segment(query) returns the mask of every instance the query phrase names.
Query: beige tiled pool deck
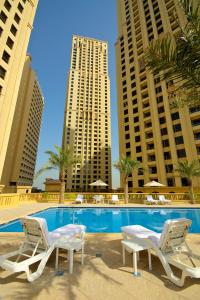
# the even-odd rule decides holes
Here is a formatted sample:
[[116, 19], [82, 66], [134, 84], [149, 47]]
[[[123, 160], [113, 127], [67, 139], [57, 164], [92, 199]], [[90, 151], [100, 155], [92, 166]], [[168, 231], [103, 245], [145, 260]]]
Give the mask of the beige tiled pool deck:
[[[24, 300], [28, 299], [41, 300], [45, 299], [62, 300], [89, 300], [136, 300], [196, 300], [200, 299], [200, 280], [186, 279], [184, 288], [177, 287], [167, 280], [163, 269], [158, 259], [154, 255], [152, 260], [153, 266], [153, 271], [148, 271], [148, 266], [147, 255], [145, 251], [141, 253], [140, 260], [138, 266], [141, 273], [141, 277], [134, 277], [132, 274], [132, 259], [131, 255], [127, 255], [126, 265], [122, 266], [121, 251], [121, 234], [87, 234], [86, 237], [85, 262], [84, 266], [80, 266], [80, 258], [79, 254], [75, 254], [74, 272], [71, 276], [68, 272], [68, 265], [66, 259], [66, 253], [62, 251], [62, 256], [59, 262], [59, 270], [65, 273], [61, 276], [57, 276], [54, 268], [55, 256], [53, 254], [40, 278], [31, 283], [27, 282], [26, 277], [24, 273], [12, 274], [6, 271], [0, 270], [0, 300]], [[1, 223], [17, 218], [21, 216], [41, 210], [54, 205], [44, 204], [32, 204], [30, 205], [24, 205], [18, 208], [0, 210], [0, 217]], [[0, 255], [18, 247], [23, 237], [23, 233], [0, 233]], [[196, 252], [200, 254], [200, 235], [189, 234], [188, 239], [191, 246]], [[95, 257], [100, 253], [102, 257]]]

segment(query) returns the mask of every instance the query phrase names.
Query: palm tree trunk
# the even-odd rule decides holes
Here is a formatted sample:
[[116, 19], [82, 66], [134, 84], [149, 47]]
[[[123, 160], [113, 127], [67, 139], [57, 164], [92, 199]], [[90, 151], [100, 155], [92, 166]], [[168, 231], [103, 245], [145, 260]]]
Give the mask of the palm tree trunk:
[[64, 198], [65, 186], [65, 182], [64, 177], [65, 179], [65, 172], [63, 168], [60, 172], [60, 189], [59, 202], [60, 204], [64, 204]]
[[192, 204], [196, 203], [195, 202], [194, 197], [193, 184], [191, 179], [190, 181], [190, 199]]
[[128, 204], [128, 177], [125, 177], [124, 184], [124, 196], [125, 204]]

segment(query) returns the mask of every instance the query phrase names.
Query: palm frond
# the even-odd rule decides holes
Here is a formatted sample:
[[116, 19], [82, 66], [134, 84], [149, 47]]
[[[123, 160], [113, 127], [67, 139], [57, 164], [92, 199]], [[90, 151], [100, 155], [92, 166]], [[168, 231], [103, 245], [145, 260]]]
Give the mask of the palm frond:
[[120, 158], [120, 160], [118, 162], [114, 163], [114, 167], [117, 169], [127, 177], [127, 176], [131, 175], [134, 170], [141, 168], [141, 165], [139, 161], [131, 159], [130, 157], [122, 157], [124, 158]]
[[50, 170], [55, 169], [56, 168], [52, 166], [51, 167], [48, 163], [42, 167], [35, 173], [34, 178], [35, 179], [36, 179], [43, 173]]
[[187, 160], [183, 161], [179, 161], [175, 169], [176, 173], [177, 171], [181, 177], [184, 177], [190, 180], [193, 178], [191, 177], [200, 177], [200, 164], [198, 160], [194, 160], [190, 162]]

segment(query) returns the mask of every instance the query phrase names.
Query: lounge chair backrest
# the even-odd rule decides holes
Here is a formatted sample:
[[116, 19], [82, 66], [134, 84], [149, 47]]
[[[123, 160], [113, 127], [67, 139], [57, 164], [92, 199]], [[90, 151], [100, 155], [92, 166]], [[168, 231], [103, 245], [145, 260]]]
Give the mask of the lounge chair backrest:
[[82, 200], [83, 199], [83, 195], [82, 194], [78, 194], [76, 199]]
[[118, 201], [119, 199], [118, 200], [118, 195], [112, 195], [112, 201]]
[[50, 245], [48, 237], [48, 229], [47, 225], [46, 220], [42, 218], [30, 217], [25, 217], [20, 219], [23, 226], [24, 232], [26, 237], [26, 241], [34, 246], [35, 245], [39, 242], [39, 244], [38, 248], [41, 249], [48, 249]]
[[147, 201], [152, 201], [153, 200], [154, 201], [153, 197], [151, 196], [153, 195], [147, 195]]
[[164, 226], [159, 242], [159, 248], [160, 248], [162, 252], [169, 252], [174, 251], [174, 248], [176, 248], [182, 245], [185, 241], [186, 236], [188, 232], [188, 230], [191, 225], [192, 221], [188, 219], [184, 218], [179, 218], [181, 219], [167, 220], [164, 225]]
[[166, 200], [164, 195], [160, 195], [158, 196], [160, 201], [165, 201]]

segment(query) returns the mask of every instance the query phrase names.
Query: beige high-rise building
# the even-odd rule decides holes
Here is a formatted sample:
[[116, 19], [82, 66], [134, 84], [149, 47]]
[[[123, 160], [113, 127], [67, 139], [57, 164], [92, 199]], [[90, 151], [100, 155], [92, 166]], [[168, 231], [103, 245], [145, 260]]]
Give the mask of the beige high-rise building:
[[76, 165], [66, 176], [66, 190], [87, 190], [92, 188], [88, 185], [99, 178], [108, 184], [107, 188], [111, 188], [111, 141], [110, 118], [110, 82], [108, 74], [108, 46], [107, 42], [89, 38], [74, 35], [72, 41], [71, 61], [70, 70], [68, 76], [67, 97], [66, 101], [65, 120], [63, 138], [64, 143], [72, 146], [75, 154], [81, 158], [81, 163]]
[[18, 95], [19, 88], [23, 69], [25, 61], [28, 44], [32, 28], [34, 18], [38, 2], [38, 0], [2, 0], [0, 3], [0, 191], [3, 189], [4, 183], [3, 173], [4, 165], [8, 151], [8, 147], [10, 139], [11, 129], [13, 125], [13, 121]]
[[[117, 0], [118, 14], [118, 39], [116, 43], [116, 53], [117, 75], [119, 131], [119, 147], [120, 155], [130, 156], [134, 159], [141, 161], [142, 165], [146, 170], [142, 173], [137, 174], [133, 173], [129, 180], [129, 188], [136, 188], [143, 185], [151, 180], [157, 180], [168, 186], [174, 186], [179, 187], [187, 185], [186, 178], [180, 178], [174, 171], [178, 160], [190, 160], [200, 158], [200, 107], [190, 109], [186, 108], [178, 110], [170, 109], [168, 98], [168, 89], [173, 88], [174, 82], [161, 82], [158, 75], [154, 76], [145, 70], [143, 55], [145, 50], [148, 46], [150, 41], [159, 37], [168, 32], [175, 33], [179, 30], [177, 21], [178, 19], [182, 27], [186, 21], [182, 10], [177, 0]], [[197, 178], [193, 184], [198, 187], [200, 182]]]
[[6, 158], [5, 161], [2, 175], [5, 192], [30, 192], [32, 187], [37, 153], [38, 144], [44, 104], [44, 100], [36, 75], [31, 66], [31, 57], [27, 55], [23, 70], [21, 82], [19, 90], [17, 102], [12, 125]]

